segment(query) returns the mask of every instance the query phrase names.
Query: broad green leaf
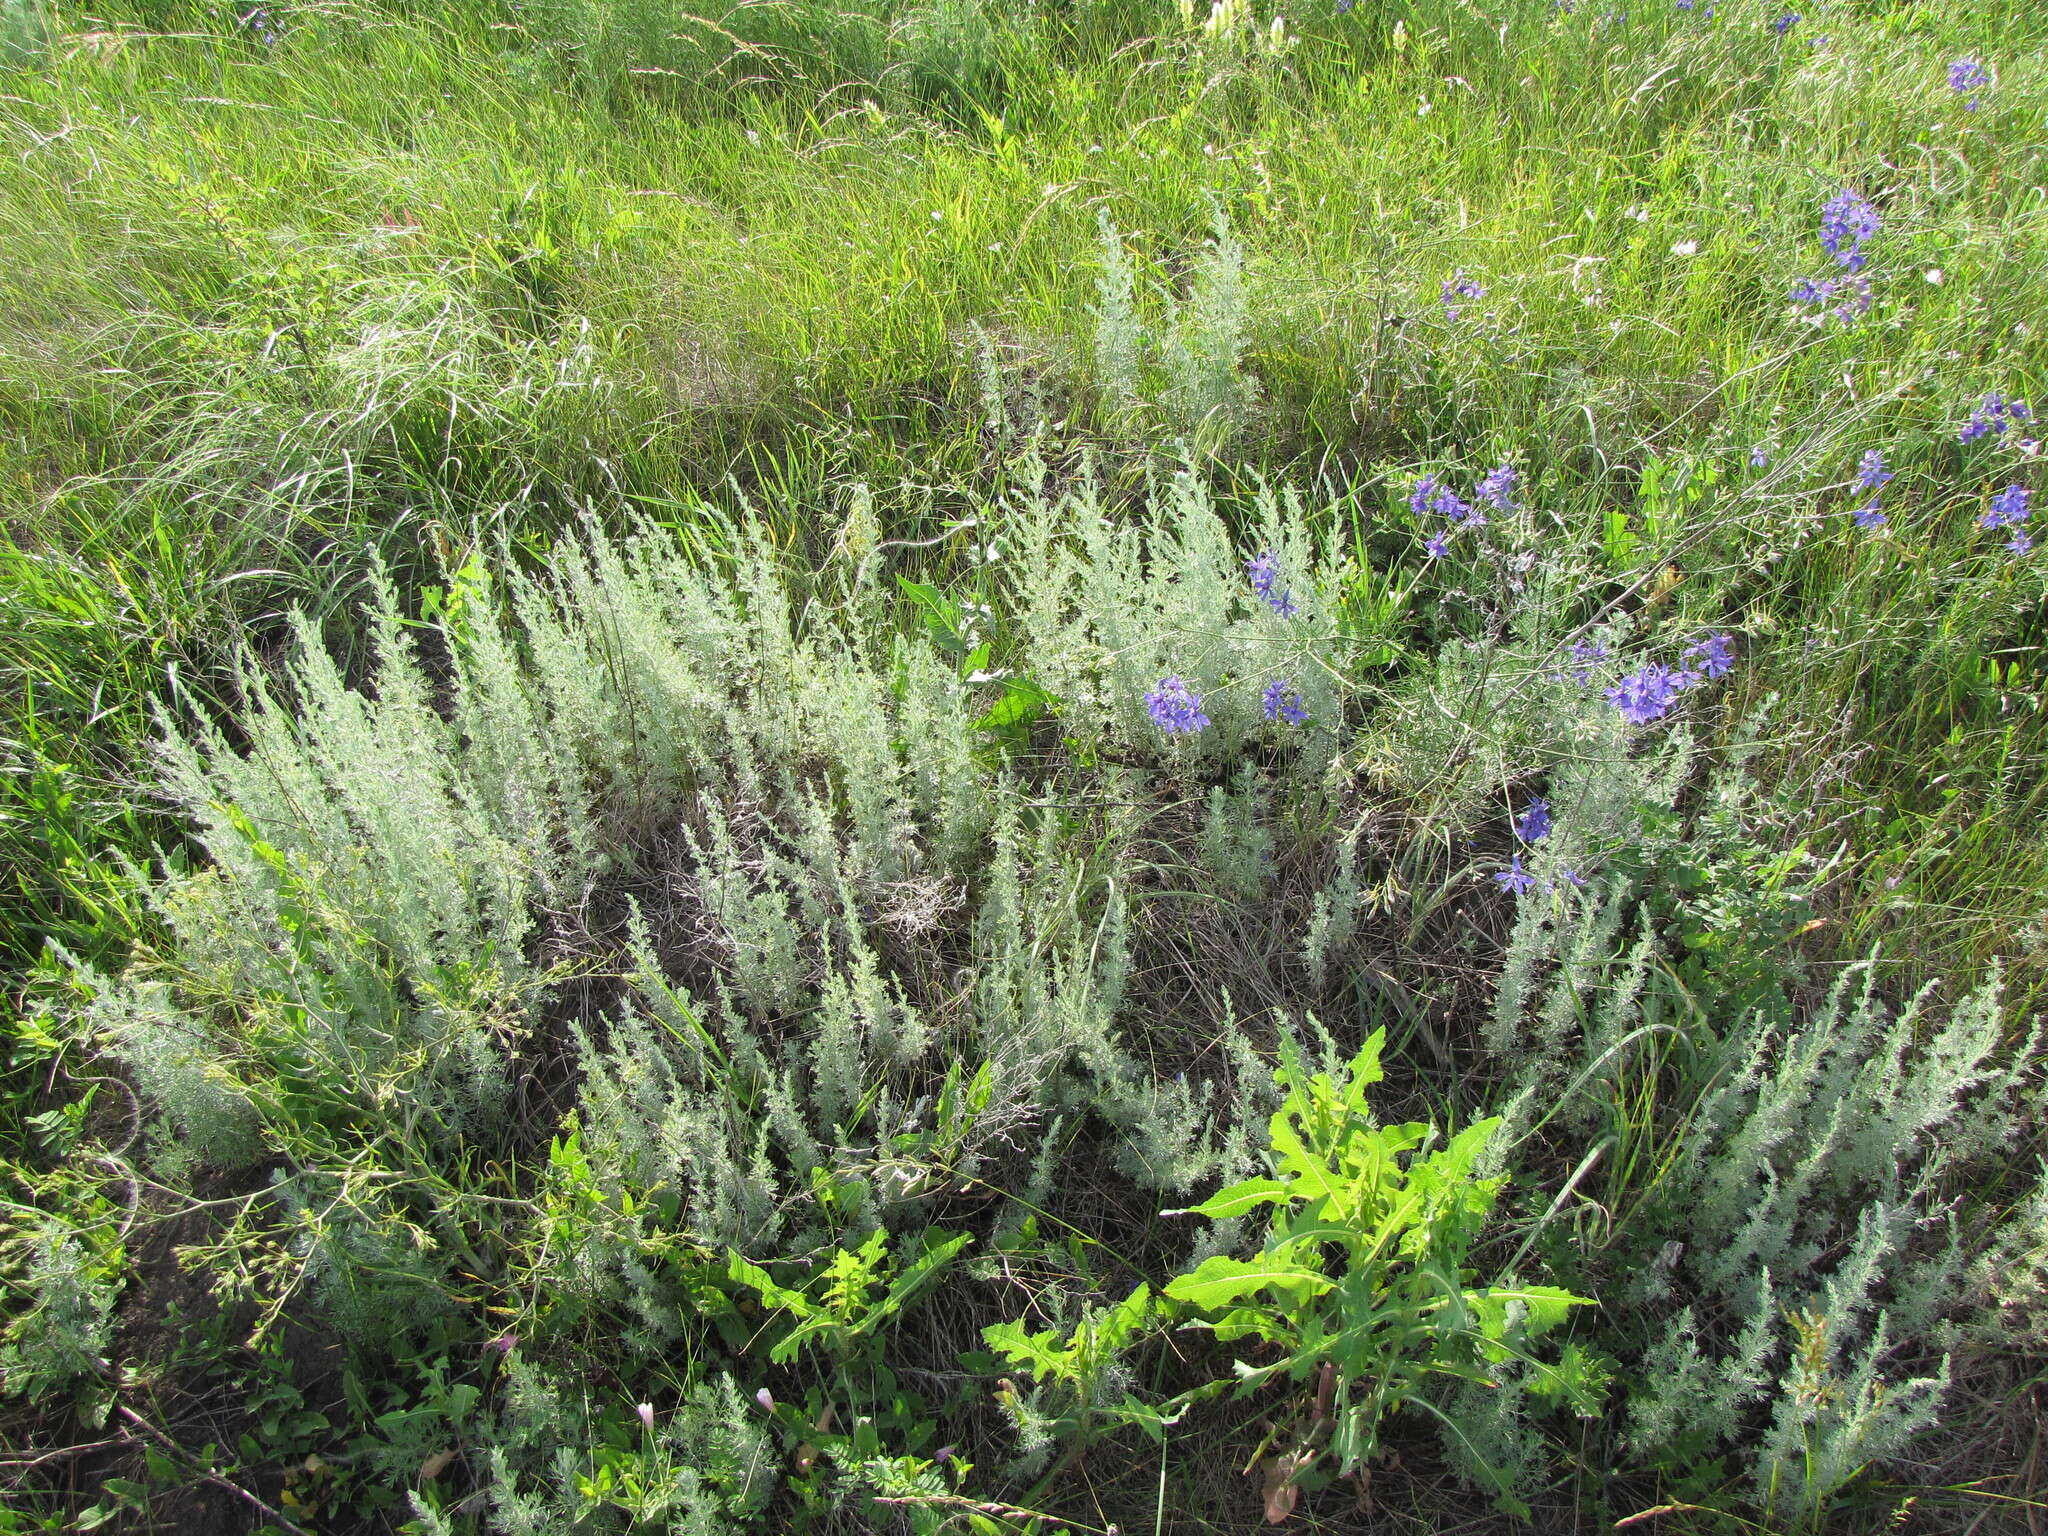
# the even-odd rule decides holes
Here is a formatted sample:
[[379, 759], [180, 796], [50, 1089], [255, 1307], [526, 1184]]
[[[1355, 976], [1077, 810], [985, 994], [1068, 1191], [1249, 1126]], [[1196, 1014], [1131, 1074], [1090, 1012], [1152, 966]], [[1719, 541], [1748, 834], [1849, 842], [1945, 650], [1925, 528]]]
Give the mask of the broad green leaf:
[[972, 1240], [972, 1234], [949, 1235], [928, 1230], [924, 1235], [928, 1245], [925, 1251], [891, 1283], [885, 1300], [877, 1310], [879, 1316], [891, 1315], [905, 1305]]
[[1347, 1107], [1361, 1113], [1365, 1111], [1365, 1089], [1383, 1080], [1384, 1074], [1381, 1057], [1385, 1036], [1384, 1027], [1375, 1030], [1364, 1042], [1359, 1052], [1350, 1063], [1348, 1069], [1349, 1080], [1345, 1089], [1343, 1101]]
[[1522, 1330], [1529, 1336], [1538, 1335], [1566, 1320], [1573, 1306], [1592, 1304], [1591, 1299], [1580, 1297], [1555, 1286], [1499, 1286], [1466, 1293], [1465, 1300], [1479, 1320], [1479, 1332], [1488, 1339], [1499, 1339], [1505, 1336], [1509, 1308], [1517, 1303], [1525, 1309]]
[[1008, 1361], [1027, 1370], [1034, 1376], [1063, 1377], [1071, 1373], [1071, 1355], [1059, 1346], [1053, 1329], [1034, 1334], [1026, 1332], [1021, 1323], [1006, 1321], [983, 1327], [982, 1334], [985, 1343]]
[[1125, 1348], [1154, 1312], [1155, 1308], [1149, 1284], [1141, 1282], [1125, 1299], [1106, 1312], [1097, 1331], [1098, 1348], [1113, 1351]]
[[1334, 1282], [1306, 1264], [1266, 1255], [1248, 1263], [1218, 1254], [1208, 1259], [1192, 1273], [1174, 1278], [1165, 1288], [1165, 1295], [1210, 1310], [1228, 1306], [1241, 1298], [1267, 1289], [1296, 1300], [1330, 1291]]
[[727, 1276], [731, 1281], [749, 1286], [759, 1291], [765, 1304], [790, 1311], [800, 1317], [809, 1317], [815, 1309], [809, 1299], [800, 1293], [781, 1286], [762, 1268], [747, 1260], [736, 1251], [728, 1250]]
[[1055, 695], [1029, 679], [1017, 678], [1007, 681], [1002, 698], [985, 714], [973, 723], [973, 728], [979, 730], [996, 730], [1020, 724], [1040, 716], [1057, 702]]
[[1334, 1179], [1326, 1161], [1305, 1144], [1289, 1118], [1287, 1109], [1273, 1116], [1270, 1132], [1270, 1141], [1276, 1162], [1282, 1171], [1292, 1175], [1291, 1192], [1294, 1198], [1305, 1200], [1321, 1197], [1334, 1197], [1342, 1195], [1342, 1188]]
[[1219, 1219], [1240, 1216], [1260, 1205], [1285, 1203], [1293, 1197], [1292, 1186], [1276, 1180], [1263, 1178], [1242, 1182], [1219, 1191], [1195, 1207], [1161, 1213], [1165, 1215], [1196, 1215]]
[[1451, 1178], [1462, 1178], [1467, 1174], [1502, 1122], [1498, 1116], [1474, 1123], [1461, 1132], [1442, 1150], [1432, 1155], [1430, 1161], [1437, 1171]]
[[769, 1356], [771, 1362], [777, 1364], [787, 1364], [795, 1358], [800, 1348], [813, 1337], [829, 1330], [837, 1330], [841, 1325], [830, 1317], [816, 1316], [800, 1324], [771, 1348]]

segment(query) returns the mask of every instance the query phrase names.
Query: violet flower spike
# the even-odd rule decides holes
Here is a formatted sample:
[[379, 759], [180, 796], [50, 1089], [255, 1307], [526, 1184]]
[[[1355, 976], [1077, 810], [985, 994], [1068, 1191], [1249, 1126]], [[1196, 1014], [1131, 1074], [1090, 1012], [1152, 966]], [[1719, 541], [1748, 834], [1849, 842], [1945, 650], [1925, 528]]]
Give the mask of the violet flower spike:
[[1882, 220], [1874, 206], [1857, 192], [1845, 188], [1823, 206], [1820, 237], [1822, 248], [1850, 273], [1859, 272], [1868, 261], [1862, 249], [1882, 228]]
[[1306, 722], [1307, 714], [1299, 695], [1287, 682], [1281, 679], [1272, 679], [1265, 687], [1262, 694], [1262, 702], [1266, 719], [1270, 722], [1282, 723], [1297, 728]]
[[1211, 721], [1201, 708], [1201, 698], [1177, 675], [1162, 677], [1156, 689], [1144, 694], [1144, 703], [1155, 726], [1168, 736], [1195, 734], [1209, 726]]
[[1646, 725], [1660, 718], [1675, 706], [1678, 694], [1691, 682], [1688, 673], [1668, 669], [1657, 663], [1647, 663], [1637, 671], [1623, 676], [1616, 685], [1606, 690], [1604, 696], [1631, 725]]
[[1681, 653], [1682, 661], [1697, 661], [1706, 679], [1717, 679], [1733, 669], [1734, 659], [1732, 642], [1726, 634], [1714, 633], [1688, 644]]
[[1244, 562], [1248, 579], [1254, 591], [1263, 598], [1270, 598], [1272, 588], [1278, 579], [1278, 562], [1274, 554], [1269, 550]]
[[1523, 869], [1520, 853], [1513, 856], [1507, 869], [1497, 873], [1492, 877], [1504, 890], [1519, 895], [1534, 887], [1537, 882], [1534, 876]]
[[2019, 525], [2029, 517], [2029, 491], [2021, 485], [2013, 484], [1991, 499], [1989, 509], [1979, 518], [1979, 526], [1987, 530]]

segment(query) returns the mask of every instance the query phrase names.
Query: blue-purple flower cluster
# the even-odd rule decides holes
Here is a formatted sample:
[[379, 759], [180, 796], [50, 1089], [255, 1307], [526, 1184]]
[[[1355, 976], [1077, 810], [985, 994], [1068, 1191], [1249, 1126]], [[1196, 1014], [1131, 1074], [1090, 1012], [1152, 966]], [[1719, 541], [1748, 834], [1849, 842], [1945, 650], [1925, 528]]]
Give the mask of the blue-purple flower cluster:
[[1800, 14], [1788, 11], [1780, 15], [1770, 23], [1771, 30], [1781, 38], [1787, 35], [1793, 27], [1797, 25], [1804, 19]]
[[1518, 505], [1512, 498], [1517, 472], [1508, 465], [1499, 465], [1483, 476], [1475, 489], [1473, 502], [1466, 501], [1434, 474], [1423, 474], [1413, 489], [1408, 503], [1415, 517], [1443, 516], [1450, 525], [1431, 534], [1425, 541], [1425, 549], [1430, 558], [1439, 558], [1448, 553], [1450, 537], [1463, 529], [1483, 527], [1489, 522], [1479, 503], [1499, 511], [1513, 511]]
[[1870, 279], [1862, 274], [1868, 258], [1863, 247], [1882, 229], [1882, 219], [1872, 204], [1852, 190], [1844, 189], [1822, 207], [1820, 241], [1823, 249], [1847, 270], [1843, 276], [1821, 279], [1801, 279], [1790, 288], [1790, 301], [1805, 308], [1833, 303], [1833, 317], [1845, 321], [1867, 312], [1873, 303]]
[[[1519, 896], [1534, 888], [1538, 881], [1523, 865], [1521, 855], [1518, 851], [1511, 858], [1507, 868], [1494, 874], [1492, 878], [1503, 890]], [[1586, 883], [1585, 879], [1573, 869], [1563, 868], [1558, 871], [1559, 880], [1576, 888], [1582, 888]], [[1554, 882], [1547, 887], [1547, 893], [1554, 893], [1558, 884]]]
[[1859, 273], [1839, 278], [1817, 280], [1801, 279], [1793, 285], [1789, 295], [1792, 302], [1806, 308], [1822, 305], [1838, 299], [1831, 312], [1835, 318], [1845, 321], [1868, 312], [1873, 302], [1872, 286], [1867, 276]]
[[1248, 578], [1256, 594], [1265, 600], [1271, 610], [1281, 618], [1292, 618], [1299, 612], [1289, 590], [1283, 589], [1276, 595], [1273, 589], [1278, 584], [1279, 571], [1277, 558], [1270, 550], [1244, 562]]
[[1820, 239], [1823, 249], [1851, 273], [1861, 271], [1868, 261], [1863, 248], [1881, 229], [1882, 221], [1874, 206], [1859, 194], [1849, 189], [1844, 189], [1822, 207]]
[[1517, 895], [1524, 894], [1537, 884], [1535, 877], [1523, 868], [1520, 853], [1515, 853], [1507, 869], [1497, 873], [1493, 877], [1503, 889]]
[[1533, 843], [1549, 835], [1552, 829], [1552, 819], [1549, 804], [1542, 796], [1532, 797], [1522, 815], [1513, 823], [1515, 835], [1524, 843]]
[[1724, 675], [1733, 667], [1733, 645], [1728, 635], [1716, 633], [1698, 639], [1685, 646], [1675, 667], [1652, 662], [1624, 676], [1603, 695], [1631, 725], [1644, 725], [1657, 720], [1674, 708], [1683, 692]]
[[1986, 394], [1959, 433], [1959, 441], [1966, 443], [1991, 435], [2004, 435], [2013, 423], [2025, 423], [2032, 419], [2027, 401], [2009, 398], [2001, 392]]
[[1168, 675], [1161, 679], [1156, 689], [1144, 694], [1144, 703], [1154, 724], [1167, 736], [1195, 734], [1209, 726], [1211, 720], [1202, 710], [1201, 699], [1179, 675]]
[[1439, 291], [1447, 322], [1456, 322], [1462, 314], [1457, 301], [1475, 301], [1483, 297], [1486, 290], [1477, 282], [1466, 277], [1461, 269], [1443, 282]]
[[1987, 530], [2012, 529], [2012, 534], [2005, 547], [2017, 556], [2031, 552], [2033, 542], [2023, 526], [2030, 514], [2028, 489], [2018, 484], [2011, 484], [1991, 499], [1988, 510], [1979, 518], [1979, 526]]
[[1861, 457], [1855, 483], [1857, 487], [1872, 493], [1864, 504], [1850, 511], [1851, 520], [1858, 529], [1868, 531], [1884, 526], [1888, 520], [1881, 508], [1881, 488], [1895, 476], [1886, 466], [1882, 451], [1873, 449], [1865, 452]]
[[1966, 96], [1965, 110], [1976, 111], [1982, 105], [1976, 93], [1991, 85], [1991, 76], [1978, 60], [1963, 57], [1951, 62], [1948, 67], [1948, 85], [1953, 92]]
[[1262, 696], [1265, 718], [1269, 721], [1297, 727], [1307, 722], [1307, 713], [1299, 694], [1287, 681], [1275, 678], [1266, 684]]
[[1585, 638], [1573, 641], [1569, 654], [1574, 666], [1572, 674], [1573, 680], [1581, 686], [1588, 685], [1592, 679], [1594, 668], [1609, 658], [1611, 652], [1603, 642]]

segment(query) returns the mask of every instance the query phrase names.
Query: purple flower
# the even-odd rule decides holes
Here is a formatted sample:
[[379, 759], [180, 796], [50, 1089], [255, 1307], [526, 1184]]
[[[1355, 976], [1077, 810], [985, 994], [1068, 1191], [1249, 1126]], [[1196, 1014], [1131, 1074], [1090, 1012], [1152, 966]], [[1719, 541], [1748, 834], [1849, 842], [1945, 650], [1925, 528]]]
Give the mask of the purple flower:
[[1484, 517], [1476, 513], [1472, 507], [1448, 488], [1443, 488], [1436, 491], [1429, 504], [1429, 509], [1456, 524], [1470, 522], [1481, 526], [1485, 521]]
[[1283, 618], [1292, 618], [1298, 611], [1289, 591], [1284, 590], [1276, 596], [1273, 592], [1279, 573], [1277, 558], [1270, 550], [1244, 562], [1248, 578], [1255, 592], [1265, 600], [1272, 611]]
[[1803, 285], [1808, 292], [1803, 296], [1795, 289], [1794, 300], [1803, 304], [1819, 303], [1838, 296], [1842, 299], [1831, 312], [1836, 319], [1847, 320], [1868, 312], [1872, 304], [1873, 296], [1870, 280], [1867, 275], [1858, 274], [1838, 279]]
[[1590, 683], [1594, 666], [1607, 660], [1610, 654], [1605, 643], [1588, 639], [1582, 639], [1574, 642], [1570, 650], [1571, 659], [1578, 664], [1574, 670], [1574, 680], [1582, 685]]
[[1504, 512], [1515, 510], [1512, 495], [1517, 472], [1510, 466], [1501, 465], [1492, 470], [1479, 482], [1475, 494], [1478, 499]]
[[1457, 524], [1483, 525], [1486, 520], [1435, 475], [1427, 473], [1418, 480], [1409, 499], [1411, 510], [1418, 517], [1434, 514], [1445, 517]]
[[1491, 877], [1505, 890], [1519, 895], [1534, 887], [1536, 883], [1535, 877], [1523, 869], [1519, 852], [1512, 857], [1508, 868]]
[[1789, 294], [1791, 302], [1808, 307], [1842, 296], [1832, 313], [1836, 319], [1846, 320], [1867, 312], [1872, 304], [1872, 288], [1868, 277], [1858, 274], [1841, 278], [1816, 281], [1804, 278], [1795, 283]]
[[1307, 714], [1299, 695], [1282, 679], [1273, 679], [1265, 686], [1262, 697], [1266, 719], [1270, 722], [1281, 722], [1291, 726], [1300, 726], [1306, 722]]
[[1764, 445], [1760, 444], [1752, 447], [1749, 456], [1749, 463], [1752, 468], [1765, 468], [1771, 463], [1771, 455], [1769, 449]]
[[1793, 27], [1802, 21], [1803, 17], [1796, 13], [1786, 12], [1777, 17], [1770, 25], [1775, 34], [1780, 37], [1784, 37]]
[[1437, 499], [1437, 510], [1455, 525], [1475, 528], [1485, 526], [1489, 520], [1481, 511], [1445, 491]]
[[1852, 521], [1858, 529], [1869, 530], [1884, 526], [1888, 520], [1886, 514], [1881, 511], [1878, 498], [1874, 497], [1863, 506], [1852, 510], [1850, 514]]
[[1461, 270], [1441, 284], [1440, 296], [1447, 321], [1456, 322], [1462, 313], [1453, 301], [1460, 300], [1472, 301], [1483, 297], [1486, 290], [1474, 280], [1466, 278]]
[[1994, 392], [1986, 395], [1959, 433], [1960, 440], [1967, 443], [1992, 434], [2005, 434], [2012, 422], [2024, 422], [2030, 420], [2030, 411], [2025, 400], [2010, 400], [2001, 393]]
[[1820, 238], [1824, 250], [1850, 272], [1859, 272], [1867, 262], [1861, 248], [1880, 231], [1882, 221], [1874, 206], [1854, 190], [1844, 189], [1823, 206]]
[[1948, 67], [1948, 85], [1953, 92], [1967, 96], [1966, 110], [1977, 110], [1980, 104], [1974, 93], [1991, 84], [1991, 76], [1978, 61], [1968, 58], [1954, 60]]
[[1211, 722], [1201, 709], [1201, 700], [1178, 675], [1169, 675], [1162, 678], [1156, 689], [1144, 695], [1144, 703], [1154, 724], [1166, 735], [1194, 734], [1207, 727]]
[[[1576, 888], [1583, 888], [1586, 883], [1584, 877], [1574, 870], [1569, 868], [1561, 868], [1558, 873], [1561, 881]], [[1550, 893], [1554, 893], [1557, 884], [1553, 883], [1549, 888]]]
[[1552, 829], [1552, 820], [1548, 803], [1543, 797], [1533, 797], [1522, 815], [1514, 822], [1513, 829], [1517, 837], [1525, 843], [1533, 843], [1548, 835]]
[[1631, 725], [1645, 725], [1661, 717], [1673, 707], [1679, 693], [1692, 681], [1688, 674], [1673, 671], [1655, 663], [1647, 663], [1638, 671], [1623, 676], [1615, 686], [1606, 690], [1604, 696]]
[[1445, 557], [1448, 552], [1448, 533], [1440, 531], [1429, 536], [1425, 541], [1424, 547], [1428, 557], [1433, 559]]
[[1725, 634], [1712, 634], [1688, 644], [1681, 653], [1681, 662], [1697, 662], [1697, 671], [1709, 680], [1721, 677], [1732, 669], [1734, 661], [1731, 639]]
[[2019, 525], [2029, 517], [2029, 490], [2017, 484], [2013, 484], [1991, 499], [1989, 510], [1979, 518], [1979, 526], [1987, 530]]
[[1887, 470], [1882, 452], [1873, 448], [1865, 452], [1860, 459], [1857, 483], [1860, 488], [1876, 491], [1895, 476]]
[[2034, 546], [2031, 537], [2022, 529], [2016, 529], [2012, 537], [2004, 547], [2016, 556], [2028, 554]]

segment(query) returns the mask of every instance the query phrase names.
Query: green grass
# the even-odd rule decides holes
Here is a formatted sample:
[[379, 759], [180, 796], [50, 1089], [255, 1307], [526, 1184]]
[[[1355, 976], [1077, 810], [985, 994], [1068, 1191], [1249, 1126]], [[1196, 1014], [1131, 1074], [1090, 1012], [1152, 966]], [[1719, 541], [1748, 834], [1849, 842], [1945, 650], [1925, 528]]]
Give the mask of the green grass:
[[[1453, 640], [1494, 643], [1512, 622], [1505, 571], [1463, 554], [1429, 565], [1406, 497], [1417, 473], [1520, 469], [1537, 573], [1555, 567], [1571, 623], [1622, 612], [1645, 634], [1730, 628], [1743, 664], [1696, 732], [1710, 756], [1758, 717], [1739, 857], [1687, 822], [1688, 854], [1645, 869], [1768, 936], [1675, 946], [1653, 982], [1666, 1018], [1700, 1021], [1753, 981], [1797, 1011], [1845, 964], [1875, 953], [1888, 997], [1938, 979], [1953, 1001], [1999, 964], [2015, 1041], [2048, 986], [2048, 723], [2042, 716], [2048, 556], [2010, 557], [1975, 521], [2006, 483], [2047, 491], [2037, 457], [1956, 433], [1989, 390], [2048, 403], [2048, 12], [2030, 4], [1829, 2], [1776, 36], [1778, 6], [1728, 0], [1712, 20], [1664, 6], [1391, 0], [1273, 14], [1216, 37], [1172, 5], [1096, 0], [1000, 12], [967, 1], [683, 7], [644, 0], [280, 3], [258, 28], [239, 5], [0, 6], [0, 920], [14, 1045], [5, 1083], [9, 1275], [23, 1276], [40, 1211], [69, 1214], [128, 1285], [124, 1328], [174, 1283], [129, 1228], [244, 1189], [126, 1185], [90, 1158], [130, 1133], [122, 1088], [47, 946], [109, 969], [165, 943], [127, 867], [199, 857], [150, 760], [158, 712], [247, 714], [241, 665], [277, 666], [301, 609], [360, 681], [373, 673], [362, 608], [382, 570], [412, 615], [470, 554], [541, 572], [584, 517], [615, 529], [646, 516], [698, 549], [729, 555], [707, 505], [751, 509], [797, 571], [827, 571], [866, 496], [903, 576], [1004, 604], [1042, 549], [977, 558], [1034, 493], [1096, 477], [1115, 516], [1191, 461], [1247, 541], [1263, 486], [1301, 486], [1311, 521], [1382, 582], [1388, 657], [1344, 680], [1360, 700], [1395, 698]], [[1463, 1124], [1507, 1071], [1474, 1047], [1508, 920], [1481, 959], [1436, 967], [1477, 814], [1424, 786], [1383, 875], [1407, 939], [1385, 985], [1443, 990], [1389, 1021], [1409, 1092]], [[1103, 215], [1123, 234], [1144, 325], [1163, 336], [1220, 211], [1245, 254], [1247, 406], [1196, 424], [1169, 408], [1156, 355], [1134, 406], [1106, 398], [1094, 357]], [[1707, 1079], [1681, 1039], [1615, 1082], [1611, 1150], [1566, 1199], [1582, 1146], [1545, 1145], [1533, 1214], [1562, 1199], [1589, 1271], [1625, 1252]], [[1110, 1471], [1081, 1456], [1006, 1488], [1052, 1500], [1072, 1528], [1242, 1529], [1258, 1511], [1238, 1482], [1182, 1474], [1127, 1430]], [[1961, 1527], [1998, 1497], [2037, 1498], [2009, 1461], [1953, 1450], [2018, 1432], [2006, 1408], [2039, 1385], [2037, 1346], [2005, 1337], [1963, 1351], [1983, 1414], [1954, 1410], [1936, 1487], [1897, 1482], [1838, 1518], [1879, 1524], [1909, 1494]], [[251, 1403], [325, 1389], [308, 1360], [251, 1362], [226, 1343], [208, 1360], [109, 1366], [92, 1402], [159, 1418], [212, 1389]], [[1816, 240], [1821, 203], [1847, 185], [1882, 207], [1866, 316], [1811, 325], [1784, 298], [1794, 282], [1835, 272]], [[328, 1438], [280, 1410], [178, 1431], [191, 1458], [217, 1433], [222, 1477], [274, 1501], [280, 1475], [376, 1417], [352, 1396]], [[1753, 1518], [1736, 1469], [1655, 1467], [1628, 1486], [1715, 1531]], [[1821, 870], [1797, 923], [1731, 871], [1796, 846]], [[65, 1401], [16, 1404], [17, 1460], [104, 1437]], [[1151, 1196], [1109, 1187], [1088, 1241], [1159, 1255]], [[481, 1312], [353, 1392], [389, 1413], [431, 1356], [475, 1351]], [[1978, 1215], [2016, 1204], [2038, 1136], [1952, 1192]], [[1168, 1456], [1243, 1463], [1260, 1436], [1241, 1405]], [[1849, 528], [1858, 456], [1879, 447], [1892, 470], [1881, 534]], [[440, 1184], [527, 1201], [533, 1168], [438, 1170]], [[1197, 864], [1177, 808], [1147, 846], [1169, 891]], [[1391, 1496], [1422, 1523], [1486, 1510], [1470, 1490], [1431, 1507], [1426, 1472]], [[1533, 767], [1474, 727], [1458, 751], [1495, 750], [1496, 812]], [[1996, 69], [1977, 112], [1946, 87], [1946, 64], [1968, 54]], [[1195, 920], [1176, 964], [1245, 964]], [[1424, 747], [1362, 733], [1356, 767], [1408, 763]], [[1603, 1467], [1582, 1460], [1551, 1513], [1596, 1496]], [[75, 1463], [147, 1483], [140, 1449]], [[1485, 289], [1450, 319], [1439, 287], [1461, 273]], [[973, 1458], [993, 1466], [1001, 1437], [984, 1405]], [[1163, 1395], [1177, 1368], [1163, 1344], [1140, 1363]], [[1202, 1012], [1249, 981], [1191, 981]], [[54, 1514], [67, 1483], [29, 1477]], [[1313, 1517], [1343, 1529], [1342, 1489]], [[1365, 1017], [1330, 1024], [1354, 1047]]]

